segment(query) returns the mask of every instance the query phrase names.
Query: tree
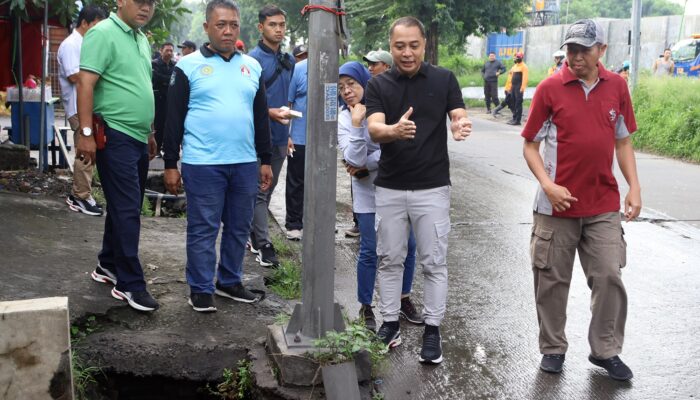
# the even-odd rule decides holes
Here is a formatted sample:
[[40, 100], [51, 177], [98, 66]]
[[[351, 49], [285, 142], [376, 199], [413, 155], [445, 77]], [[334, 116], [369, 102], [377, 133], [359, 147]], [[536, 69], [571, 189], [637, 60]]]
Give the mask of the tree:
[[[49, 0], [48, 3], [49, 18], [57, 18], [63, 26], [68, 26], [71, 22], [73, 15], [75, 15], [77, 11], [77, 7], [74, 2], [63, 0]], [[9, 4], [9, 10], [12, 15], [18, 15], [25, 20], [29, 20], [30, 11], [39, 11], [43, 10], [45, 4], [44, 0], [0, 0], [0, 5], [4, 5]]]
[[[187, 14], [191, 13], [189, 9], [182, 5], [183, 0], [160, 0], [156, 3], [154, 15], [147, 25], [142, 28], [143, 31], [149, 34], [149, 40], [155, 44], [160, 44], [168, 40], [170, 33], [169, 29], [173, 25]], [[106, 10], [112, 12], [117, 12], [116, 0], [84, 0], [84, 4], [92, 4], [100, 6]]]
[[388, 43], [388, 26], [392, 20], [401, 16], [412, 15], [420, 19], [425, 25], [427, 41], [426, 52], [426, 60], [433, 64], [438, 64], [438, 43], [447, 44], [454, 49], [463, 45], [468, 35], [475, 33], [486, 33], [504, 28], [511, 29], [522, 25], [529, 0], [395, 0], [382, 3], [369, 0], [348, 0], [346, 4], [351, 20], [358, 17], [359, 21], [351, 21], [351, 26], [359, 31], [350, 33], [357, 38], [357, 33], [368, 34], [367, 38], [358, 40], [360, 51], [368, 51], [368, 46], [372, 48], [379, 42]]
[[[610, 18], [625, 19], [631, 17], [632, 0], [619, 0], [615, 1], [603, 0], [563, 0], [561, 4], [561, 21], [564, 23], [572, 23], [578, 19], [587, 18]], [[683, 15], [683, 7], [667, 0], [644, 0], [642, 3], [642, 17], [676, 15]]]

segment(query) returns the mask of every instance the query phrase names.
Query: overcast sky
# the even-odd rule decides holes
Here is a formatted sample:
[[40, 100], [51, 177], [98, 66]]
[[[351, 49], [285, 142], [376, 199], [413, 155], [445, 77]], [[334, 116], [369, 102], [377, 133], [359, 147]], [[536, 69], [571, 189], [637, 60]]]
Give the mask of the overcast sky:
[[[688, 0], [686, 12], [687, 15], [700, 15], [700, 0]], [[669, 0], [682, 6], [685, 4], [685, 0]]]

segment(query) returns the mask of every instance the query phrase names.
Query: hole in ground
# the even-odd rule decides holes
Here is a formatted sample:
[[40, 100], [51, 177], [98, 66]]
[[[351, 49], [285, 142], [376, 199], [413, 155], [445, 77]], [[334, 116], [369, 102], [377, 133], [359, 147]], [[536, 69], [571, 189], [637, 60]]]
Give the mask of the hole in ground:
[[214, 391], [218, 382], [180, 380], [158, 376], [149, 376], [139, 377], [128, 374], [114, 374], [106, 373], [102, 376], [97, 377], [98, 386], [94, 391], [97, 396], [87, 396], [91, 399], [110, 400], [211, 400], [220, 399], [221, 397], [211, 394], [207, 388], [207, 383]]

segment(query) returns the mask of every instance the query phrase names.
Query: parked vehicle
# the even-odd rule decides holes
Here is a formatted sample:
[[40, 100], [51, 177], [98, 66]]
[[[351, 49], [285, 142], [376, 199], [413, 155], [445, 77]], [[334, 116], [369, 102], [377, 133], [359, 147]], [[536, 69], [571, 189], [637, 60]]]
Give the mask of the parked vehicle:
[[700, 77], [700, 34], [693, 34], [690, 38], [682, 40], [671, 47], [672, 57], [675, 64], [674, 76], [679, 76]]

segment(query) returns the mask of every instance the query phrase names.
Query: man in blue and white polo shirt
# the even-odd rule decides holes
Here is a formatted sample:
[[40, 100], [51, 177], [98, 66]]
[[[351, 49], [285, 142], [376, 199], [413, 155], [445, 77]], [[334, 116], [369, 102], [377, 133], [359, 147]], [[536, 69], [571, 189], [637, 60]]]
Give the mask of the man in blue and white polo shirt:
[[[164, 148], [165, 184], [170, 193], [178, 193], [181, 175], [177, 168], [180, 148], [182, 144], [182, 177], [187, 195], [187, 259], [186, 274], [191, 293], [189, 303], [196, 312], [216, 312], [213, 294], [248, 303], [256, 302], [260, 298], [244, 287], [241, 282], [245, 246], [250, 230], [259, 177], [263, 190], [268, 190], [272, 180], [272, 172], [270, 167], [271, 145], [268, 110], [261, 66], [256, 60], [237, 51], [235, 44], [240, 32], [240, 15], [238, 7], [232, 0], [210, 0], [207, 6], [204, 27], [210, 41], [177, 63], [170, 84]], [[218, 269], [216, 265], [216, 241], [221, 223], [223, 228]], [[217, 283], [213, 282], [217, 270]]]

